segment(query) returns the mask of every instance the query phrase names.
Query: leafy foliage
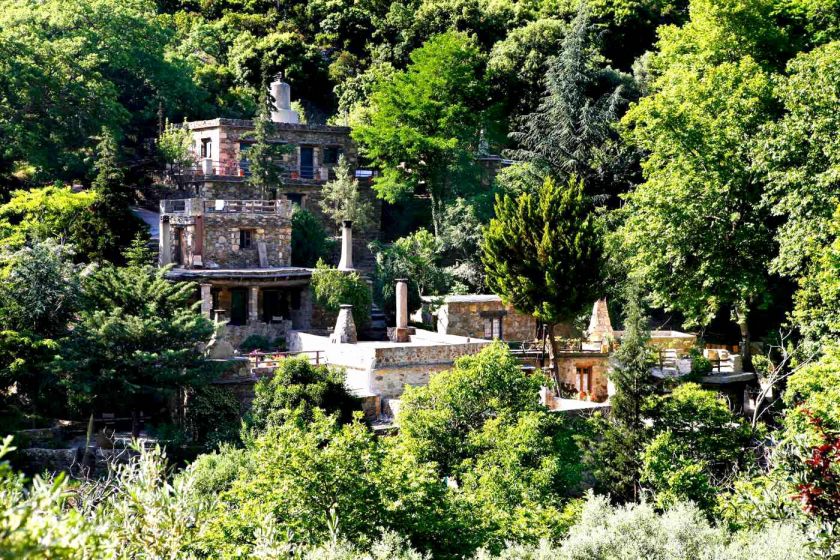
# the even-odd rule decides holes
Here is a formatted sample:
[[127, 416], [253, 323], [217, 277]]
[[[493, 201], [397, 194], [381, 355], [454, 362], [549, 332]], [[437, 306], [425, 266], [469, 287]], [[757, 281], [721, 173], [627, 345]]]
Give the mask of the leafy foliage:
[[297, 414], [310, 419], [316, 409], [321, 409], [329, 413], [337, 413], [339, 420], [346, 423], [352, 419], [354, 411], [359, 410], [359, 401], [349, 393], [344, 385], [345, 375], [343, 370], [322, 365], [317, 366], [310, 363], [306, 357], [284, 359], [272, 376], [260, 380], [255, 387], [255, 396], [248, 420], [250, 426], [263, 430], [270, 426], [282, 424], [285, 419]]
[[420, 308], [422, 303], [421, 296], [444, 294], [452, 281], [446, 271], [439, 263], [439, 244], [433, 235], [425, 229], [420, 229], [410, 235], [399, 239], [389, 246], [376, 242], [370, 244], [376, 260], [375, 279], [375, 290], [382, 302], [384, 311], [395, 315], [395, 292], [397, 279], [406, 279], [408, 283], [408, 308], [410, 313]]
[[358, 231], [368, 230], [374, 223], [373, 212], [374, 208], [371, 202], [363, 199], [359, 189], [358, 181], [354, 176], [346, 159], [343, 154], [339, 158], [338, 164], [335, 168], [336, 178], [326, 183], [322, 189], [322, 198], [320, 205], [323, 212], [340, 228], [343, 221], [350, 220]]
[[328, 266], [319, 260], [312, 275], [311, 287], [315, 302], [326, 310], [334, 313], [339, 311], [340, 304], [349, 304], [353, 306], [352, 313], [357, 328], [361, 328], [367, 325], [370, 321], [372, 301], [370, 288], [365, 280], [356, 272], [345, 272]]
[[314, 267], [319, 260], [331, 257], [333, 241], [328, 235], [320, 221], [310, 211], [296, 207], [292, 215], [291, 261], [293, 266]]
[[353, 131], [353, 138], [360, 143], [364, 154], [380, 167], [382, 174], [375, 179], [374, 187], [381, 198], [391, 203], [413, 192], [424, 190], [430, 197], [434, 229], [437, 234], [440, 228], [444, 206], [457, 189], [463, 189], [464, 178], [475, 173], [472, 152], [477, 145], [481, 123], [481, 110], [485, 102], [485, 87], [481, 72], [482, 57], [473, 42], [464, 34], [450, 32], [435, 36], [411, 54], [411, 63], [404, 71], [391, 74], [376, 85], [369, 99], [369, 110], [360, 124]]
[[142, 240], [137, 239], [135, 255], [140, 254], [139, 260], [131, 260], [126, 267], [104, 266], [85, 277], [82, 285], [83, 307], [74, 322], [71, 335], [63, 345], [60, 369], [72, 406], [85, 411], [107, 407], [125, 408], [136, 414], [140, 409], [152, 410], [156, 399], [171, 395], [180, 387], [201, 382], [208, 371], [197, 348], [197, 344], [208, 340], [213, 330], [212, 324], [198, 312], [198, 303], [192, 303], [195, 287], [192, 283], [173, 283], [164, 278], [168, 268], [157, 269], [142, 254]]

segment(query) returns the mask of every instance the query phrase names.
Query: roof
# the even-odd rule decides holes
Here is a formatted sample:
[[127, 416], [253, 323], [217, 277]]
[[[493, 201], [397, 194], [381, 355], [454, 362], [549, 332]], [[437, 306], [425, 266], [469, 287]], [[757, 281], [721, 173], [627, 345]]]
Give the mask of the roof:
[[270, 268], [224, 269], [196, 269], [174, 268], [167, 273], [166, 277], [171, 280], [227, 279], [232, 280], [244, 279], [261, 280], [310, 279], [313, 269], [294, 267], [272, 267]]
[[427, 296], [421, 298], [423, 302], [430, 303], [471, 303], [494, 302], [500, 302], [502, 301], [500, 297], [494, 294], [465, 294], [463, 295]]
[[[254, 121], [245, 119], [216, 118], [216, 119], [197, 121], [191, 121], [186, 123], [187, 128], [191, 130], [197, 130], [224, 127], [231, 128], [254, 129]], [[316, 124], [292, 123], [282, 123], [272, 122], [273, 127], [277, 130], [292, 130], [322, 132], [335, 132], [349, 134], [351, 129], [343, 126], [335, 126]]]

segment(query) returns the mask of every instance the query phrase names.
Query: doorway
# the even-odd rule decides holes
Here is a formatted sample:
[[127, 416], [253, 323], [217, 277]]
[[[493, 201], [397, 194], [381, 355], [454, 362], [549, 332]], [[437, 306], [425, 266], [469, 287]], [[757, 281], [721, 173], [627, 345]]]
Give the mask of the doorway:
[[278, 321], [281, 317], [286, 320], [290, 318], [289, 307], [289, 299], [288, 294], [285, 290], [271, 289], [266, 289], [262, 291], [263, 297], [263, 322], [270, 323]]
[[312, 179], [314, 176], [314, 148], [310, 146], [300, 146], [300, 176], [304, 179]]
[[230, 325], [245, 325], [247, 318], [247, 288], [230, 288], [231, 298], [231, 302]]

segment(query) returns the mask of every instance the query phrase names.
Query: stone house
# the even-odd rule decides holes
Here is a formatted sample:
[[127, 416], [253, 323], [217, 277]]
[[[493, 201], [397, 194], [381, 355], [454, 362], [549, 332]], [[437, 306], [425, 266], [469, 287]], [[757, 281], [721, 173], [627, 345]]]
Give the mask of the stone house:
[[272, 131], [269, 141], [287, 147], [278, 165], [282, 184], [263, 189], [249, 183], [250, 171], [248, 152], [253, 145], [254, 122], [250, 120], [219, 118], [210, 120], [188, 122], [183, 125], [191, 131], [191, 162], [184, 166], [170, 169], [169, 173], [184, 192], [183, 197], [210, 200], [286, 200], [315, 214], [328, 230], [338, 234], [338, 226], [324, 215], [320, 206], [323, 185], [335, 177], [335, 168], [341, 156], [345, 157], [356, 175], [362, 197], [374, 205], [374, 220], [369, 228], [355, 232], [354, 248], [362, 269], [370, 259], [366, 245], [378, 236], [381, 206], [371, 187], [373, 171], [358, 168], [358, 154], [350, 135], [350, 127], [300, 123], [298, 114], [290, 107], [290, 87], [279, 76], [270, 86], [276, 104], [272, 113]]
[[[170, 169], [170, 175], [177, 175], [182, 188], [179, 197], [161, 200], [158, 233], [160, 265], [174, 265], [167, 277], [175, 281], [194, 281], [200, 284], [201, 311], [225, 325], [224, 339], [234, 347], [252, 333], [272, 339], [284, 338], [289, 329], [309, 329], [313, 315], [310, 291], [311, 269], [291, 266], [291, 220], [295, 204], [320, 213], [318, 202], [323, 184], [335, 175], [333, 169], [340, 155], [345, 155], [352, 166], [356, 164], [356, 153], [347, 128], [301, 124], [296, 113], [289, 106], [289, 86], [279, 79], [271, 85], [276, 104], [272, 114], [274, 133], [272, 141], [291, 146], [282, 163], [282, 183], [266, 190], [250, 184], [247, 154], [252, 142], [253, 121], [221, 119], [185, 123], [192, 134], [194, 163], [179, 169]], [[351, 223], [343, 226], [342, 269], [353, 270]], [[358, 246], [367, 245], [363, 239], [355, 241]], [[370, 197], [369, 181], [364, 181]]]
[[533, 316], [521, 313], [510, 305], [504, 304], [499, 296], [491, 294], [473, 294], [467, 295], [426, 296], [422, 297], [423, 305], [416, 317], [421, 323], [433, 325], [440, 334], [489, 339], [497, 339], [513, 341], [529, 341], [537, 338], [537, 323]]

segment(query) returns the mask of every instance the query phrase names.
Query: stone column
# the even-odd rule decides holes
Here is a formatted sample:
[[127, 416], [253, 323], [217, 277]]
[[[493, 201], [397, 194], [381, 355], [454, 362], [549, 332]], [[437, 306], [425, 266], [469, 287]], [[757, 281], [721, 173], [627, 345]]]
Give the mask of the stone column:
[[159, 265], [164, 266], [170, 264], [172, 260], [171, 255], [171, 227], [168, 218], [165, 222], [162, 217], [159, 226]]
[[213, 320], [212, 297], [212, 293], [211, 291], [212, 285], [208, 283], [203, 283], [200, 285], [201, 295], [201, 310], [204, 315], [209, 318]]
[[400, 342], [409, 342], [408, 321], [408, 279], [396, 279], [396, 324], [395, 341]]
[[346, 304], [341, 304], [334, 331], [330, 339], [331, 343], [337, 344], [342, 343], [356, 344], [357, 340], [357, 334], [355, 325], [352, 314], [352, 305]]
[[249, 289], [248, 314], [248, 323], [251, 324], [257, 323], [259, 319], [258, 306], [259, 287], [255, 286], [251, 286]]
[[343, 221], [342, 236], [341, 257], [338, 266], [339, 270], [353, 270], [352, 247], [352, 221], [346, 220]]

